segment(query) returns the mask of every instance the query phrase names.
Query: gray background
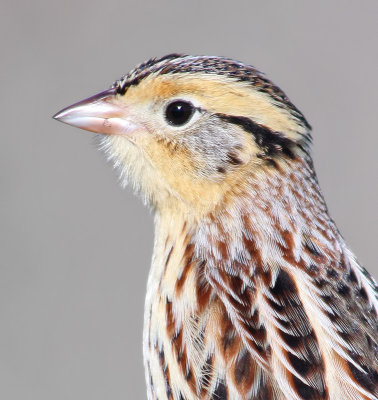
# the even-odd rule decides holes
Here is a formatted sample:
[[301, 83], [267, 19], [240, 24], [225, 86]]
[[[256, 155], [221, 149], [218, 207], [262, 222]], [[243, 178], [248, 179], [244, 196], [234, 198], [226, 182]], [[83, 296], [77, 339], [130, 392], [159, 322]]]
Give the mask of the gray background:
[[174, 51], [198, 54], [227, 55], [255, 65], [281, 86], [313, 125], [315, 161], [321, 184], [332, 214], [350, 245], [370, 271], [377, 274], [378, 200], [377, 175], [378, 122], [377, 35], [378, 1], [229, 1], [160, 1], [142, 2], [122, 0], [62, 1], [2, 1], [0, 16], [1, 69], [0, 224], [0, 399], [37, 399], [145, 399], [141, 346], [144, 293], [152, 249], [152, 217], [130, 191], [118, 188], [116, 175], [95, 148], [92, 135], [52, 120], [51, 116], [61, 108], [106, 88], [136, 64], [152, 56], [159, 56]]

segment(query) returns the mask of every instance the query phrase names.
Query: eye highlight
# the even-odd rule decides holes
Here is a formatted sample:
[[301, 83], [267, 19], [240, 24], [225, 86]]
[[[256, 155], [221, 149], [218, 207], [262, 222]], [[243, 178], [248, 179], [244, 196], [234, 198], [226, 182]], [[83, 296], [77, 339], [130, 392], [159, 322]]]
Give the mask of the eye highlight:
[[195, 108], [192, 103], [185, 101], [179, 100], [173, 102], [168, 105], [165, 111], [165, 117], [168, 123], [173, 126], [181, 126], [188, 122], [191, 118], [195, 110]]

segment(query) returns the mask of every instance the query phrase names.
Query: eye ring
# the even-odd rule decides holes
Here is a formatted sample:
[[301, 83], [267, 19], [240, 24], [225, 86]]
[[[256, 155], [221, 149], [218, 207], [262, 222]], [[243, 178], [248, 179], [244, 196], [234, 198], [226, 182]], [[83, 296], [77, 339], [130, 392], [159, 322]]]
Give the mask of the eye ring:
[[176, 100], [167, 105], [165, 112], [165, 117], [168, 123], [173, 126], [181, 126], [185, 124], [190, 120], [194, 113], [195, 109], [194, 105], [190, 102], [182, 100]]

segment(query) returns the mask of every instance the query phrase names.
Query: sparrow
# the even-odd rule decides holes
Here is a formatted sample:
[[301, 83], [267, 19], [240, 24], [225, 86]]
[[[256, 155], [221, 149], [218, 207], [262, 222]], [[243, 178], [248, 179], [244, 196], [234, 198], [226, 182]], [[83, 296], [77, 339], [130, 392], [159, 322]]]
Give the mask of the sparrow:
[[119, 171], [122, 183], [131, 185], [146, 204], [154, 210], [155, 234], [152, 264], [148, 279], [144, 318], [143, 349], [148, 400], [259, 400], [280, 399], [307, 400], [312, 399], [353, 400], [378, 398], [378, 375], [377, 284], [351, 252], [329, 214], [317, 180], [311, 156], [311, 128], [303, 115], [280, 89], [252, 66], [224, 57], [171, 54], [142, 63], [103, 92], [66, 108], [55, 115], [55, 119], [100, 135], [101, 148]]

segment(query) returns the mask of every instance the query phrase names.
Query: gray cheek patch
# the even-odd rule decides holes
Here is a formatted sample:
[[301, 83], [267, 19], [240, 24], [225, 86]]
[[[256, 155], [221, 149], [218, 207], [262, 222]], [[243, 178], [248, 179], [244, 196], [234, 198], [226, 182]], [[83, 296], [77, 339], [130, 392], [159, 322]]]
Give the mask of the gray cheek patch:
[[243, 164], [240, 153], [244, 146], [244, 139], [242, 134], [238, 128], [234, 127], [214, 116], [210, 116], [201, 121], [183, 134], [180, 138], [180, 144], [184, 146], [190, 151], [195, 162], [198, 174], [202, 177], [213, 180], [220, 180], [229, 171], [235, 168], [239, 165]]

